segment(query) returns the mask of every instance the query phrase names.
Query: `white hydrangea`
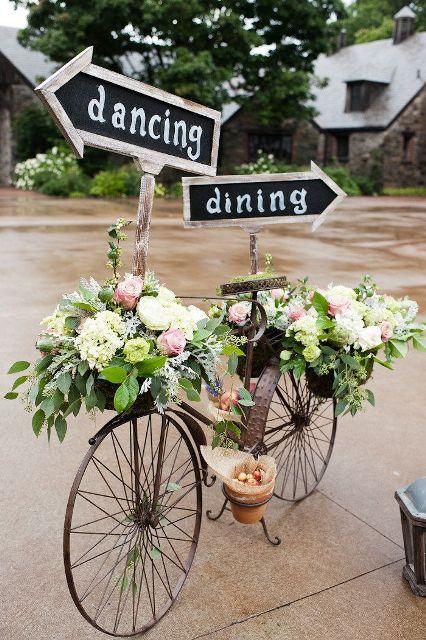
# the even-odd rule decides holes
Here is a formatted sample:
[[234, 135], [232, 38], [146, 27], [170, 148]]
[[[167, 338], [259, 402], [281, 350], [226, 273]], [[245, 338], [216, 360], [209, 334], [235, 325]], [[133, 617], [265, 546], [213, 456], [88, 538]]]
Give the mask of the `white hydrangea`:
[[196, 319], [196, 316], [188, 310], [188, 308], [180, 304], [176, 303], [167, 308], [168, 315], [171, 328], [178, 328], [184, 333], [186, 340], [192, 340], [194, 331], [197, 329], [197, 323], [200, 318]]
[[358, 340], [360, 333], [364, 327], [364, 323], [362, 317], [352, 309], [348, 310], [335, 316], [335, 322], [337, 331], [343, 331], [347, 336], [347, 344], [354, 344]]
[[160, 286], [158, 290], [158, 294], [157, 299], [163, 306], [169, 306], [174, 303], [175, 303], [176, 298], [174, 292], [167, 288], [168, 287]]
[[86, 319], [83, 325], [80, 334], [75, 341], [75, 345], [79, 352], [82, 359], [87, 361], [92, 369], [94, 368], [101, 370], [107, 366], [115, 354], [124, 344], [123, 335], [125, 331], [125, 325], [119, 315], [110, 311], [100, 311], [94, 317]]
[[315, 316], [306, 314], [306, 315], [300, 318], [291, 324], [287, 330], [286, 335], [294, 334], [295, 339], [305, 346], [312, 344], [318, 344], [320, 329], [318, 328]]
[[45, 327], [51, 332], [58, 335], [64, 335], [65, 331], [65, 320], [68, 314], [61, 310], [58, 304], [52, 315], [46, 317], [42, 320], [40, 324]]

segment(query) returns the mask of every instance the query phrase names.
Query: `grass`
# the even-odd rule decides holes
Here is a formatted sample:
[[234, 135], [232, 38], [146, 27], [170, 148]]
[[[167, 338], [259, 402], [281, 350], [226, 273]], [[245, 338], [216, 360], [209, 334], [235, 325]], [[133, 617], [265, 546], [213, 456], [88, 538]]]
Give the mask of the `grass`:
[[383, 189], [383, 195], [392, 196], [426, 196], [426, 187], [414, 187], [394, 188], [390, 187]]

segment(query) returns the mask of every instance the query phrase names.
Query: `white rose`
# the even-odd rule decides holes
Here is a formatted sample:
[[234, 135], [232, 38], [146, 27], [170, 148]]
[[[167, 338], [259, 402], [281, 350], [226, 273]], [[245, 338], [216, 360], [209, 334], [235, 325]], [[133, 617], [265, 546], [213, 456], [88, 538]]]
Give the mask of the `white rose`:
[[158, 330], [162, 331], [168, 329], [170, 325], [170, 317], [162, 303], [157, 297], [146, 296], [141, 298], [137, 306], [137, 312], [142, 323], [148, 328], [152, 330]]
[[376, 347], [382, 343], [381, 331], [380, 327], [374, 326], [369, 326], [359, 330], [358, 339], [359, 344], [362, 351], [370, 350]]
[[174, 303], [175, 301], [175, 296], [174, 292], [167, 288], [163, 286], [160, 286], [158, 292], [157, 300], [160, 301], [163, 306], [168, 306]]

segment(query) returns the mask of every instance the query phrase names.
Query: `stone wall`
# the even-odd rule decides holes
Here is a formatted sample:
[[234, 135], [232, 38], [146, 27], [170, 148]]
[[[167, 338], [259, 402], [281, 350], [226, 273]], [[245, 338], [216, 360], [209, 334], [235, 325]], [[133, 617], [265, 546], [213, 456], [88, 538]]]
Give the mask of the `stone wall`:
[[16, 162], [15, 145], [13, 135], [12, 126], [13, 118], [24, 108], [30, 104], [38, 101], [32, 89], [23, 82], [1, 87], [0, 93], [0, 186], [7, 186], [11, 184], [13, 169]]
[[[426, 186], [426, 88], [423, 89], [385, 133], [383, 144], [383, 167], [385, 186]], [[404, 153], [404, 137], [407, 139], [406, 146]]]
[[231, 171], [237, 166], [249, 162], [249, 136], [250, 132], [263, 133], [284, 134], [292, 136], [292, 154], [291, 163], [302, 165], [308, 165], [311, 160], [316, 160], [319, 132], [315, 126], [309, 122], [297, 122], [290, 120], [285, 120], [277, 127], [264, 126], [256, 119], [255, 115], [241, 108], [237, 113], [232, 116], [221, 128], [219, 156], [219, 167], [222, 174]]

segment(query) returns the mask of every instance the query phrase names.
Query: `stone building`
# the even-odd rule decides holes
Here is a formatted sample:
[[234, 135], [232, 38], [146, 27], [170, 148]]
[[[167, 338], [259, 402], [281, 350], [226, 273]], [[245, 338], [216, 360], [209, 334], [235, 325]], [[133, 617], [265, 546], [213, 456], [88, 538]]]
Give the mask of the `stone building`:
[[14, 143], [12, 127], [12, 121], [15, 115], [22, 109], [33, 102], [39, 102], [33, 91], [39, 77], [46, 77], [52, 72], [54, 65], [44, 57], [41, 53], [25, 49], [17, 41], [17, 29], [9, 27], [0, 26], [0, 185], [9, 185], [15, 162], [14, 153]]
[[225, 170], [242, 163], [255, 159], [259, 149], [271, 153], [284, 162], [294, 164], [308, 164], [311, 158], [323, 165], [335, 161], [345, 165], [355, 174], [367, 175], [373, 162], [382, 164], [384, 184], [398, 186], [426, 185], [426, 32], [415, 33], [415, 15], [407, 6], [394, 16], [395, 24], [393, 38], [344, 47], [344, 37], [340, 37], [340, 49], [330, 56], [320, 55], [315, 66], [315, 77], [328, 80], [325, 87], [313, 87], [314, 105], [317, 113], [312, 122], [304, 123], [284, 120], [279, 127], [266, 127], [259, 124], [255, 117], [243, 108], [229, 107], [224, 116], [221, 135], [221, 162]]

